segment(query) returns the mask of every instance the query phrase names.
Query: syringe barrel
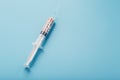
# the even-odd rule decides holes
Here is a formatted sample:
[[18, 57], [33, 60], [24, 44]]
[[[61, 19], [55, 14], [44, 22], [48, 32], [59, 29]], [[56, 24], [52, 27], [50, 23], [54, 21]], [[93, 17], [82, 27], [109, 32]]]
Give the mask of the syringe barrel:
[[44, 40], [47, 35], [50, 31], [53, 26], [52, 26], [54, 22], [54, 17], [53, 19], [52, 17], [48, 19], [46, 23], [43, 27], [43, 29], [42, 29], [38, 38], [36, 41], [37, 45], [39, 45], [39, 47], [41, 47], [43, 42], [44, 42]]
[[39, 33], [42, 34], [46, 37], [52, 27], [52, 26], [54, 22], [54, 18], [50, 17], [52, 18], [49, 18], [47, 22], [44, 26], [41, 32]]

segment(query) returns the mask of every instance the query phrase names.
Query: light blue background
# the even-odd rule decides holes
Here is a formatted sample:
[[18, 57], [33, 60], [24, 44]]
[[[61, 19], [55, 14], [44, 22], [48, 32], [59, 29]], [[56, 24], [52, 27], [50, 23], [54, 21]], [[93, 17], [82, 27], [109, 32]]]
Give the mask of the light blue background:
[[[104, 80], [120, 80], [120, 0], [0, 0], [0, 80], [38, 80], [42, 79], [47, 80], [69, 80], [77, 79], [86, 80]], [[56, 24], [49, 38], [44, 47], [44, 51], [40, 54], [32, 67], [30, 71], [25, 70], [23, 66], [29, 54], [33, 47], [31, 43], [35, 41], [39, 33], [47, 19], [52, 16], [56, 18], [55, 22]]]

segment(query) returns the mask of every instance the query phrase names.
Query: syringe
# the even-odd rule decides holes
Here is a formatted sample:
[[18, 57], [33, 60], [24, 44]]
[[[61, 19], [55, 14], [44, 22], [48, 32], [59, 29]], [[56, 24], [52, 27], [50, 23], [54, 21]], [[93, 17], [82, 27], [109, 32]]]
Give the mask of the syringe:
[[30, 68], [30, 66], [39, 48], [42, 48], [42, 45], [47, 35], [50, 31], [54, 22], [54, 18], [50, 17], [52, 18], [49, 18], [47, 22], [40, 33], [40, 34], [37, 39], [33, 44], [34, 47], [33, 48], [32, 52], [31, 52], [29, 57], [28, 58], [26, 64], [25, 62], [25, 67], [28, 68]]

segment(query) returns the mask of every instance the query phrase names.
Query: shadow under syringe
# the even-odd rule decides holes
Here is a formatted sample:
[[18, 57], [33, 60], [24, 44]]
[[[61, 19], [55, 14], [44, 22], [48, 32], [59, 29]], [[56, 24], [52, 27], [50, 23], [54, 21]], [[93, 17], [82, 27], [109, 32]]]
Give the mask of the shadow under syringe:
[[[40, 56], [41, 55], [42, 55], [44, 50], [42, 49], [38, 49], [38, 50], [35, 56], [34, 57], [34, 58], [31, 63], [30, 66], [30, 68], [25, 68], [29, 73], [30, 71], [30, 70], [34, 65], [37, 60]], [[51, 34], [54, 30], [53, 31], [54, 27], [55, 29], [56, 23], [53, 23], [52, 27], [45, 39], [42, 45], [42, 47], [44, 47], [48, 41], [50, 36], [51, 36]]]

